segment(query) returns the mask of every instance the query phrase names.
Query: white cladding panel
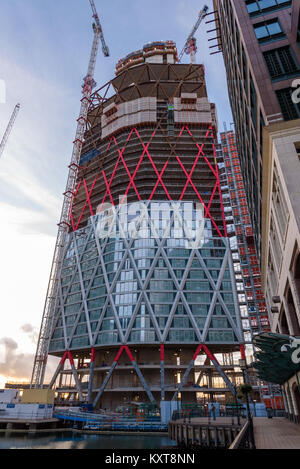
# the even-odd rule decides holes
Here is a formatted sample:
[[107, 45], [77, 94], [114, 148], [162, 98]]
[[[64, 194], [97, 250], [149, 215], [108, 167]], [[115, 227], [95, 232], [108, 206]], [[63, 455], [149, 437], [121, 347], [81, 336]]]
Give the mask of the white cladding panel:
[[27, 419], [48, 419], [52, 418], [53, 414], [53, 404], [27, 404], [15, 403], [17, 404], [9, 403], [0, 403], [0, 419], [20, 419], [18, 420]]
[[156, 114], [157, 105], [155, 97], [143, 97], [123, 103], [118, 105], [112, 104], [105, 109], [101, 119], [102, 131], [102, 138], [104, 138], [120, 129], [138, 124], [157, 121], [157, 112]]
[[0, 403], [10, 403], [14, 402], [18, 399], [19, 395], [19, 391], [15, 389], [0, 389]]

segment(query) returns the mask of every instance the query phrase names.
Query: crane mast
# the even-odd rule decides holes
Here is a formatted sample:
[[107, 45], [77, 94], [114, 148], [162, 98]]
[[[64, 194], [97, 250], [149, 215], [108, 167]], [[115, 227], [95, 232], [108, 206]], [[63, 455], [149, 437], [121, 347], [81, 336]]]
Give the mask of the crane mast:
[[31, 388], [37, 388], [42, 387], [44, 380], [49, 348], [50, 336], [57, 304], [59, 274], [61, 270], [64, 250], [70, 226], [70, 215], [72, 207], [72, 197], [74, 193], [77, 176], [78, 168], [84, 136], [91, 93], [96, 83], [94, 79], [94, 74], [98, 49], [101, 39], [104, 56], [109, 56], [109, 52], [105, 42], [101, 26], [94, 2], [90, 0], [92, 10], [95, 21], [93, 25], [94, 36], [87, 73], [84, 79], [82, 87], [82, 95], [79, 116], [77, 120], [77, 125], [71, 160], [64, 197], [61, 215], [60, 219], [51, 270], [44, 307], [41, 325], [33, 367], [31, 382]]
[[181, 60], [184, 54], [185, 53], [190, 55], [191, 63], [195, 63], [196, 59], [196, 52], [197, 50], [195, 34], [197, 31], [202, 21], [205, 17], [209, 8], [206, 4], [201, 11], [199, 13], [198, 18], [190, 33], [180, 54], [179, 55], [178, 62], [181, 62]]
[[93, 25], [95, 31], [95, 27], [96, 28], [100, 38], [102, 45], [102, 49], [104, 56], [108, 57], [110, 54], [109, 55], [109, 50], [105, 42], [105, 41], [101, 25], [97, 12], [95, 7], [94, 0], [90, 0], [90, 4], [92, 9], [93, 15], [94, 20], [95, 18], [95, 26]]
[[0, 159], [2, 155], [8, 139], [15, 121], [20, 108], [20, 104], [18, 102], [15, 107], [11, 116], [8, 124], [0, 144]]

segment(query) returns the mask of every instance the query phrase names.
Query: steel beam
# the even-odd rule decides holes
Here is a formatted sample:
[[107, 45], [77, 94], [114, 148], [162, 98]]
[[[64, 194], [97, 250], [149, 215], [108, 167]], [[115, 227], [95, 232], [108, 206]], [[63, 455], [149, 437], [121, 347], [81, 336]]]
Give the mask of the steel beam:
[[92, 398], [93, 378], [94, 376], [95, 358], [95, 350], [93, 347], [91, 350], [91, 356], [89, 373], [88, 392], [88, 402], [90, 405]]
[[164, 401], [165, 399], [165, 377], [164, 358], [164, 346], [165, 345], [161, 344], [160, 349], [160, 356], [161, 374], [161, 401]]

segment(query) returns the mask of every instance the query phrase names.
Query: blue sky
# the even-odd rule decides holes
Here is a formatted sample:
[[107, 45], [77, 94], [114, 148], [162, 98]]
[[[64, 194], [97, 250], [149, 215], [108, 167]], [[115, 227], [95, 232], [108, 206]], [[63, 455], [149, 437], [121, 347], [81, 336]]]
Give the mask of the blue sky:
[[[79, 108], [82, 79], [86, 72], [93, 37], [91, 12], [89, 0], [1, 0], [0, 11], [0, 80], [4, 80], [6, 85], [6, 103], [0, 104], [0, 137], [4, 131], [15, 104], [20, 101], [21, 109], [5, 151], [0, 161], [0, 217], [1, 221], [0, 240], [0, 312], [1, 318], [0, 341], [0, 388], [5, 376], [15, 379], [27, 379], [31, 371], [36, 337], [40, 322], [51, 263], [62, 199], [75, 131]], [[95, 0], [111, 56], [105, 59], [99, 47], [95, 78], [99, 87], [113, 77], [115, 64], [120, 58], [154, 40], [174, 40], [181, 49], [204, 3], [191, 0], [127, 0], [115, 0], [107, 1]], [[221, 131], [225, 120], [228, 126], [232, 120], [228, 98], [222, 54], [210, 55], [207, 30], [214, 28], [214, 23], [207, 25], [203, 22], [196, 36], [198, 47], [197, 62], [205, 64], [208, 94], [211, 101], [217, 104], [219, 127]], [[212, 12], [212, 0], [206, 1]], [[188, 61], [189, 57], [185, 55], [183, 62]]]

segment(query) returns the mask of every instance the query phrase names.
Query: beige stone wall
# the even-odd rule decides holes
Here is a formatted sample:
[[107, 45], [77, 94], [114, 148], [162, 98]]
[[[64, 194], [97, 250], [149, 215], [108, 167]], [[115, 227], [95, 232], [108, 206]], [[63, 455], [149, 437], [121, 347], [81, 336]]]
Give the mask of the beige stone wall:
[[[300, 139], [300, 119], [282, 123], [274, 124], [264, 129], [263, 151], [263, 215], [262, 238], [262, 275], [263, 287], [269, 309], [277, 305], [278, 312], [270, 314], [270, 319], [272, 331], [299, 335], [300, 309], [299, 285], [295, 276], [295, 264], [300, 248], [300, 160], [296, 149]], [[273, 304], [273, 296], [279, 296], [280, 303]]]

